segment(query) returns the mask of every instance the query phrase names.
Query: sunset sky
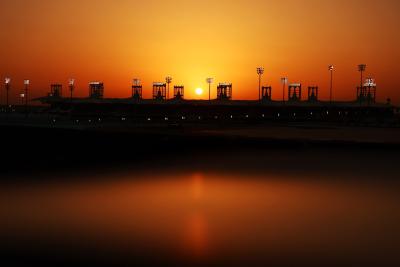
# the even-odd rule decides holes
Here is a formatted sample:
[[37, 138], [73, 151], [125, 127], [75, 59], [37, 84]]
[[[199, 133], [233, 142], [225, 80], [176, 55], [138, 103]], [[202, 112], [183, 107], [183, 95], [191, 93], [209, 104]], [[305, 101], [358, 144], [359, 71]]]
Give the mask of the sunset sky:
[[[396, 66], [400, 56], [399, 14], [400, 10], [400, 1], [396, 0], [229, 0], [35, 0], [0, 0], [0, 75], [3, 80], [7, 75], [12, 78], [13, 101], [22, 88], [24, 77], [31, 80], [32, 97], [43, 96], [49, 89], [50, 83], [59, 82], [67, 86], [68, 77], [77, 79], [76, 95], [84, 96], [88, 94], [88, 82], [92, 80], [104, 80], [106, 97], [126, 97], [130, 95], [131, 78], [138, 77], [144, 82], [144, 97], [150, 97], [152, 81], [163, 81], [166, 74], [174, 77], [173, 84], [184, 84], [188, 98], [195, 98], [195, 89], [199, 87], [206, 88], [205, 77], [214, 77], [216, 82], [233, 82], [235, 99], [256, 99], [258, 96], [256, 66], [265, 66], [264, 84], [273, 85], [273, 98], [281, 99], [280, 77], [288, 76], [290, 82], [302, 82], [304, 86], [319, 85], [321, 98], [328, 98], [329, 80], [328, 64], [335, 64], [335, 88], [334, 97], [341, 100], [355, 99], [355, 88], [360, 81], [356, 66], [361, 63], [368, 64], [366, 75], [377, 79], [379, 102], [391, 97], [394, 103], [400, 103], [400, 93]], [[1, 101], [4, 102], [4, 90], [1, 90]]]

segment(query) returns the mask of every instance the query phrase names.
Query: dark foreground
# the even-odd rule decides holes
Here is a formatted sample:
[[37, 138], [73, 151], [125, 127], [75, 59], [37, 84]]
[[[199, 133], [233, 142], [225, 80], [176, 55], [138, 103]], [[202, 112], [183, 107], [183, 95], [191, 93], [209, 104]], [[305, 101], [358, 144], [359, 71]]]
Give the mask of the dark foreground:
[[191, 129], [164, 128], [136, 131], [85, 129], [50, 129], [33, 127], [1, 126], [3, 161], [0, 168], [1, 179], [0, 194], [0, 243], [1, 259], [5, 266], [267, 266], [399, 266], [400, 214], [400, 182], [399, 147], [395, 137], [397, 132], [379, 132], [384, 138], [373, 139], [377, 134], [366, 135], [360, 142], [352, 136], [339, 140], [329, 135], [324, 138], [281, 135], [280, 130], [252, 129], [209, 129], [205, 132]]

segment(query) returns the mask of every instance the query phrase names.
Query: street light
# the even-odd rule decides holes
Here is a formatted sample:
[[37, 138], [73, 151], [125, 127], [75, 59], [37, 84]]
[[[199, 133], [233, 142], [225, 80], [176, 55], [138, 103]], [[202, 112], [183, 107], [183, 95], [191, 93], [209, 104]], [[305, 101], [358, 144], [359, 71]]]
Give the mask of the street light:
[[24, 104], [25, 100], [25, 92], [21, 92], [20, 94], [21, 102], [21, 106]]
[[75, 85], [75, 79], [71, 78], [70, 80], [69, 78], [69, 82], [70, 98], [72, 102], [73, 97], [73, 93]]
[[210, 78], [206, 78], [206, 82], [208, 83], [209, 87], [209, 101], [211, 101], [211, 85], [214, 81], [214, 78], [208, 77]]
[[259, 77], [259, 100], [261, 100], [261, 78], [264, 73], [264, 68], [262, 67], [258, 67], [257, 69], [257, 73]]
[[171, 83], [173, 78], [171, 76], [167, 76], [166, 78], [167, 88], [167, 99], [169, 99], [169, 91], [170, 83]]
[[30, 80], [26, 79], [24, 80], [25, 90], [24, 94], [25, 102], [25, 107], [26, 117], [28, 114], [28, 89], [30, 82]]
[[287, 82], [288, 84], [288, 79], [287, 77], [283, 77], [282, 79], [281, 77], [281, 82], [283, 86], [283, 103], [285, 103], [285, 89]]
[[330, 104], [332, 104], [333, 96], [332, 97], [333, 85], [333, 75], [334, 67], [335, 66], [332, 65], [328, 66], [328, 70], [330, 71], [331, 78], [330, 76]]
[[10, 78], [5, 78], [5, 82], [6, 96], [6, 106], [8, 109], [9, 105], [9, 92], [10, 88], [11, 80]]

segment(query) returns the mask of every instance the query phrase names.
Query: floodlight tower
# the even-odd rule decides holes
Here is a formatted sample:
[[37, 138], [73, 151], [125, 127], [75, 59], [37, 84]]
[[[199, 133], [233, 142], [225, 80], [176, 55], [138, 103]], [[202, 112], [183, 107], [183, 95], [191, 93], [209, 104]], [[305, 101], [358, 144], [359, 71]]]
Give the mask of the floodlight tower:
[[24, 82], [25, 90], [24, 88], [25, 92], [24, 96], [25, 98], [25, 106], [26, 116], [28, 113], [28, 89], [30, 82], [30, 80], [29, 79], [25, 79]]
[[264, 68], [262, 67], [258, 67], [257, 69], [257, 73], [259, 77], [259, 101], [261, 101], [261, 78], [264, 73]]
[[172, 79], [174, 79], [170, 76], [167, 76], [165, 80], [166, 80], [167, 86], [167, 99], [169, 99], [169, 91], [170, 83], [172, 83]]
[[330, 104], [332, 104], [333, 98], [333, 75], [334, 67], [335, 66], [332, 65], [328, 66], [328, 70], [330, 71]]
[[211, 85], [214, 81], [214, 78], [208, 77], [210, 78], [206, 78], [206, 82], [208, 83], [209, 87], [209, 101], [211, 101]]
[[70, 80], [69, 78], [69, 83], [70, 97], [71, 102], [73, 98], [73, 92], [75, 88], [75, 79], [71, 78]]
[[9, 78], [5, 78], [5, 82], [6, 98], [6, 106], [8, 109], [9, 105], [9, 92], [11, 84], [11, 79]]
[[282, 77], [281, 80], [281, 82], [283, 86], [283, 92], [282, 90], [283, 94], [283, 103], [285, 103], [285, 91], [286, 85], [288, 82], [288, 78], [286, 77]]
[[359, 65], [358, 66], [358, 70], [360, 73], [360, 88], [364, 87], [363, 86], [363, 72], [365, 72], [366, 68], [366, 64], [361, 64]]
[[142, 98], [142, 89], [141, 80], [137, 78], [134, 78], [132, 81], [132, 98], [136, 100], [141, 100]]

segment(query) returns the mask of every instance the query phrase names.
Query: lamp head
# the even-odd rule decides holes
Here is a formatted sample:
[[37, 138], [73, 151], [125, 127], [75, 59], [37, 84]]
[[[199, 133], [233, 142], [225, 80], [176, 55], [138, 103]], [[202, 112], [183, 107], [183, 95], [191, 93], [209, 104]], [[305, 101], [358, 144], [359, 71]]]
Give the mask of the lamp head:
[[137, 78], [133, 79], [133, 81], [132, 81], [134, 86], [139, 86], [141, 82], [140, 79], [135, 79]]
[[334, 69], [334, 67], [335, 66], [331, 65], [328, 67], [329, 71], [333, 71]]
[[153, 86], [166, 86], [166, 84], [162, 82], [153, 82]]
[[365, 71], [366, 69], [366, 64], [361, 64], [359, 65], [358, 66], [358, 70], [361, 71]]
[[232, 86], [232, 83], [224, 82], [220, 83], [219, 82], [219, 86]]
[[364, 86], [368, 87], [372, 87], [376, 86], [376, 84], [375, 79], [371, 78], [367, 78], [365, 81]]
[[262, 67], [258, 67], [257, 70], [257, 74], [262, 75], [264, 72], [264, 68]]
[[102, 82], [98, 81], [93, 81], [89, 83], [89, 85], [94, 86], [102, 85]]
[[9, 78], [5, 78], [5, 84], [7, 84], [7, 85], [11, 83], [11, 79]]
[[281, 83], [283, 84], [287, 84], [288, 82], [288, 78], [284, 77], [282, 78], [281, 79]]
[[166, 78], [166, 82], [169, 83], [173, 82], [172, 81], [172, 77], [171, 76], [167, 76]]
[[70, 86], [74, 86], [75, 82], [75, 79], [69, 79], [69, 84]]
[[301, 87], [302, 86], [301, 83], [293, 83], [288, 86], [292, 87]]
[[206, 82], [210, 84], [214, 82], [214, 78], [210, 78], [212, 77], [208, 78], [207, 77]]
[[24, 79], [24, 85], [29, 85], [30, 84], [30, 80], [26, 79], [25, 81]]

